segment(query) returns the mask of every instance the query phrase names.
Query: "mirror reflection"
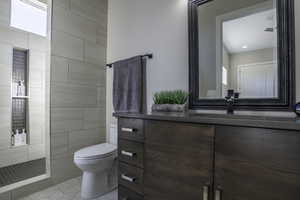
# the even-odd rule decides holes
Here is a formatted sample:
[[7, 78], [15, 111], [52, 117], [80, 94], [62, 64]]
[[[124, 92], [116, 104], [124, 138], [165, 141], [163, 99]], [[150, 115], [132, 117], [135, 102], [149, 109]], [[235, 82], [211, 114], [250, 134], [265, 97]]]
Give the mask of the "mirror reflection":
[[250, 0], [246, 1], [232, 0], [225, 1], [221, 0], [215, 0], [198, 7], [199, 25], [199, 56], [199, 98], [226, 98], [229, 89], [239, 93], [240, 98], [274, 98], [278, 97], [278, 78], [277, 55], [277, 26], [276, 1]]
[[50, 36], [49, 32], [50, 4], [49, 0], [1, 0], [0, 13], [0, 76], [0, 121], [0, 191], [4, 191], [9, 187], [10, 189], [22, 186], [25, 181], [33, 182], [45, 178], [49, 175], [49, 91], [50, 76], [49, 74], [50, 66]]

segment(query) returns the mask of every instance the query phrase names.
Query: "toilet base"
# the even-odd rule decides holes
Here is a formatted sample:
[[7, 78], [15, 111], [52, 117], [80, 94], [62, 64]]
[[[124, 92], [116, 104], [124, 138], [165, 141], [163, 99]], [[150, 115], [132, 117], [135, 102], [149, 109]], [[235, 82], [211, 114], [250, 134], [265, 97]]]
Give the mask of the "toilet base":
[[82, 199], [89, 200], [91, 200], [99, 197], [115, 189], [117, 185], [116, 182], [116, 175], [110, 171], [104, 171], [97, 173], [85, 172], [83, 173], [81, 191], [81, 195]]

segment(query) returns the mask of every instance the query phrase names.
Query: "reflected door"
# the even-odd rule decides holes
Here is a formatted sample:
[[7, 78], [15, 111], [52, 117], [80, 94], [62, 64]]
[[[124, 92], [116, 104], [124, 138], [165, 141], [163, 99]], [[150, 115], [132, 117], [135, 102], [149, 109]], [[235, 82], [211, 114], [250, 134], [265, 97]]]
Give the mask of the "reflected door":
[[277, 95], [276, 88], [277, 82], [276, 73], [276, 65], [273, 61], [269, 63], [260, 63], [242, 66], [239, 66], [238, 79], [238, 89], [240, 93], [241, 98], [275, 98]]

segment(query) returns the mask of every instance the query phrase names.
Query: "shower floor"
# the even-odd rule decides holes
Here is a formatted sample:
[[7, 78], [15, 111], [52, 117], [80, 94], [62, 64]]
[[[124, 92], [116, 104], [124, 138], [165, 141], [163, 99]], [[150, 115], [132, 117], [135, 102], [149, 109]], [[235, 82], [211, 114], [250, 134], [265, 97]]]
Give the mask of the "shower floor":
[[0, 168], [0, 187], [6, 186], [21, 181], [38, 176], [42, 175], [46, 173], [46, 159], [44, 158], [27, 162], [14, 165], [6, 167]]

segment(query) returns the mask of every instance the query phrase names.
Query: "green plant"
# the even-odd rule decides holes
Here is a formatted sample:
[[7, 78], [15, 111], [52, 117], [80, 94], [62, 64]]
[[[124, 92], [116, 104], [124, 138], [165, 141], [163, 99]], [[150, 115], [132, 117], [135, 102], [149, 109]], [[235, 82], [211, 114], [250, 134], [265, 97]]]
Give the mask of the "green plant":
[[176, 90], [174, 91], [163, 91], [155, 93], [153, 99], [155, 104], [185, 104], [189, 96], [187, 92], [180, 90]]

